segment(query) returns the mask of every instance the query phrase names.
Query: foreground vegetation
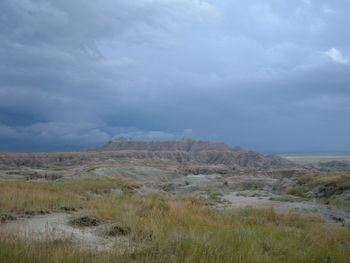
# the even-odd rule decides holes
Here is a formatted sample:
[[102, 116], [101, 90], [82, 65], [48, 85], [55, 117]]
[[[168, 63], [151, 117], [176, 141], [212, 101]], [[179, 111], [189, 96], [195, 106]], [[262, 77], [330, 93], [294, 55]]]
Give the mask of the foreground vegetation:
[[[277, 214], [271, 209], [247, 209], [232, 211], [219, 211], [212, 208], [203, 200], [193, 197], [167, 197], [154, 193], [139, 196], [134, 190], [139, 186], [128, 180], [105, 180], [89, 179], [75, 182], [0, 182], [0, 214], [19, 216], [29, 211], [34, 214], [43, 211], [75, 211], [79, 214], [86, 214], [104, 221], [114, 222], [127, 226], [130, 244], [122, 253], [118, 250], [100, 253], [95, 251], [81, 251], [76, 249], [69, 240], [46, 242], [33, 241], [29, 243], [23, 241], [16, 237], [0, 235], [0, 262], [33, 262], [37, 263], [56, 262], [202, 262], [245, 262], [259, 263], [268, 262], [314, 263], [350, 262], [350, 227], [346, 225], [342, 226], [331, 226], [324, 224], [319, 218], [304, 217], [295, 213], [283, 215]], [[115, 194], [112, 189], [123, 189], [124, 195]]]

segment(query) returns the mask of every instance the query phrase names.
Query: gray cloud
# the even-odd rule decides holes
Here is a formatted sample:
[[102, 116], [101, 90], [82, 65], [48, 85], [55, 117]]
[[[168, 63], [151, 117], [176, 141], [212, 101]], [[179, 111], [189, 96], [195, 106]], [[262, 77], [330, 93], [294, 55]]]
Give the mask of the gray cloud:
[[242, 1], [158, 0], [118, 1], [106, 0], [95, 2], [78, 1], [4, 0], [0, 3], [0, 141], [2, 151], [56, 150], [81, 148], [94, 146], [120, 135], [136, 139], [171, 139], [186, 136], [194, 136], [201, 139], [223, 140], [233, 145], [240, 144], [246, 147], [266, 152], [337, 151], [349, 151], [347, 135], [350, 130], [349, 122], [350, 78], [348, 60], [350, 49], [346, 26], [350, 22], [346, 12], [350, 6], [345, 0], [334, 2], [324, 1], [290, 1], [270, 0], [262, 2], [257, 0]]

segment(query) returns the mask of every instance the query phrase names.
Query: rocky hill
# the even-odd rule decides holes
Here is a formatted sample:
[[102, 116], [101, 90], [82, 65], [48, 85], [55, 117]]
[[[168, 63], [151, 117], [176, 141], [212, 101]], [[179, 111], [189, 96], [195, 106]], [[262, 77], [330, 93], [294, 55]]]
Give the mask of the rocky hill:
[[8, 167], [33, 166], [41, 167], [46, 166], [75, 165], [81, 165], [102, 162], [109, 160], [132, 159], [162, 159], [169, 160], [181, 163], [187, 163], [189, 162], [211, 164], [223, 164], [229, 166], [270, 169], [277, 168], [283, 168], [293, 166], [293, 163], [281, 157], [273, 155], [266, 155], [252, 151], [246, 151], [239, 147], [232, 148], [222, 142], [215, 143], [190, 139], [186, 139], [167, 141], [155, 141], [149, 142], [129, 140], [125, 138], [118, 138], [107, 143], [100, 147], [83, 151], [69, 152], [41, 153], [0, 153], [0, 168]]

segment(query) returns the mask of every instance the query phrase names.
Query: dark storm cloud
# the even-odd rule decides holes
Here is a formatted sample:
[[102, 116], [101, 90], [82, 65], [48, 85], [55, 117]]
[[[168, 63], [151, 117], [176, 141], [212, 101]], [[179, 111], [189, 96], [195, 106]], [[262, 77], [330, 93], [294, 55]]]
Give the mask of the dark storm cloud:
[[350, 21], [347, 15], [350, 5], [346, 0], [333, 2], [305, 0], [295, 1], [267, 0], [231, 1], [227, 0], [209, 1], [190, 0], [84, 1], [2, 0], [0, 7], [0, 151], [21, 150], [58, 150], [95, 146], [119, 135], [140, 139], [172, 139], [185, 136], [225, 141], [265, 152], [312, 151], [348, 151], [350, 147], [348, 140], [350, 106], [350, 41], [346, 26]]

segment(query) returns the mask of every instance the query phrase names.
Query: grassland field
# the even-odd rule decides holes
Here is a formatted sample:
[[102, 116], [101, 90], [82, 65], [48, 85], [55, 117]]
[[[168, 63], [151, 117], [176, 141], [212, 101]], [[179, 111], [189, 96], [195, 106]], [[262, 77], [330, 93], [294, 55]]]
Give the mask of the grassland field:
[[[278, 214], [272, 209], [260, 209], [218, 210], [209, 206], [198, 197], [166, 196], [156, 193], [141, 195], [132, 190], [138, 187], [132, 181], [116, 179], [86, 179], [78, 182], [20, 182], [0, 181], [0, 215], [17, 215], [47, 211], [54, 213], [63, 208], [72, 208], [72, 218], [81, 213], [110, 222], [117, 222], [127, 226], [131, 230], [128, 234], [133, 246], [125, 249], [123, 253], [112, 250], [108, 252], [90, 252], [76, 249], [69, 240], [44, 242], [40, 241], [27, 242], [12, 235], [0, 235], [0, 263], [7, 263], [57, 263], [94, 262], [98, 263], [121, 262], [188, 262], [221, 263], [229, 262], [242, 263], [269, 263], [273, 262], [288, 263], [343, 263], [350, 262], [350, 225], [334, 226], [325, 224], [318, 218], [304, 216], [298, 213]], [[116, 195], [111, 192], [112, 187], [122, 189], [126, 194]]]

